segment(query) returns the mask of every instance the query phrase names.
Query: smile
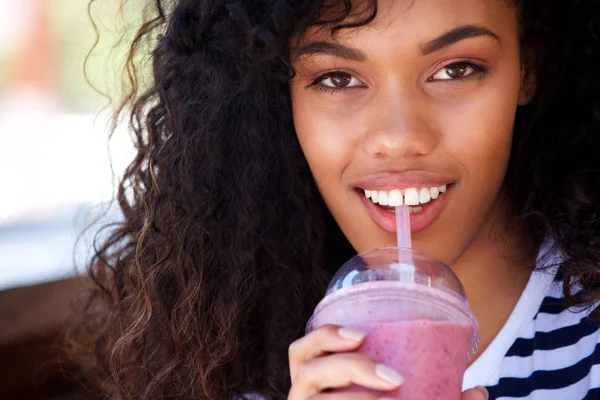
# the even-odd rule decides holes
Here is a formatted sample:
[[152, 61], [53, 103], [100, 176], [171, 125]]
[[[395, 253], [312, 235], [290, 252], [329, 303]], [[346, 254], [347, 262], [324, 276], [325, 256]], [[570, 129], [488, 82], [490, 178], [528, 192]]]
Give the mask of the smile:
[[405, 205], [411, 206], [409, 209], [411, 213], [420, 213], [423, 209], [423, 205], [427, 204], [436, 199], [447, 190], [447, 185], [441, 185], [441, 186], [414, 188], [408, 188], [403, 190], [397, 189], [389, 191], [364, 190], [365, 197], [370, 200], [375, 204], [382, 206], [389, 206], [388, 211], [393, 212], [395, 207]]
[[379, 228], [391, 234], [396, 234], [395, 207], [403, 205], [409, 205], [410, 217], [411, 233], [416, 233], [423, 230], [433, 223], [438, 217], [454, 191], [455, 185], [454, 183], [440, 185], [391, 189], [386, 190], [362, 189], [357, 192], [362, 200], [366, 213]]

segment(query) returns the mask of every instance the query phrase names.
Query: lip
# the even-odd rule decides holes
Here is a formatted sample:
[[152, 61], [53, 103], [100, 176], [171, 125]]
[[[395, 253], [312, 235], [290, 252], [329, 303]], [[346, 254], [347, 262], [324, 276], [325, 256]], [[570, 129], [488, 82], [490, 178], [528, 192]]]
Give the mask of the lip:
[[453, 192], [455, 180], [435, 174], [423, 172], [409, 172], [400, 174], [387, 173], [374, 175], [358, 181], [355, 185], [357, 195], [361, 198], [367, 214], [380, 229], [394, 235], [396, 234], [396, 220], [395, 213], [386, 210], [373, 202], [364, 195], [364, 190], [382, 190], [387, 191], [395, 189], [402, 190], [409, 188], [431, 187], [447, 185], [447, 190], [439, 195], [437, 199], [433, 200], [422, 206], [423, 210], [418, 213], [414, 213], [410, 214], [411, 233], [416, 233], [421, 231], [433, 223], [441, 213], [445, 205]]
[[404, 190], [409, 188], [432, 187], [452, 184], [456, 180], [437, 174], [420, 171], [412, 171], [401, 173], [382, 173], [365, 177], [351, 184], [355, 187], [364, 190], [376, 190], [389, 191], [395, 189]]

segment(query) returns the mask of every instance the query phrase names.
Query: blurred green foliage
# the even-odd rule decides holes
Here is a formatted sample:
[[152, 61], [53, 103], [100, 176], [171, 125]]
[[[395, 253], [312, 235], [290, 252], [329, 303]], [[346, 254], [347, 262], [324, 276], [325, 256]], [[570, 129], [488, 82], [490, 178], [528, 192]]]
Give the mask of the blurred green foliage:
[[[94, 112], [109, 105], [108, 94], [114, 103], [118, 101], [121, 95], [121, 73], [129, 46], [129, 40], [140, 24], [142, 12], [149, 0], [95, 0], [90, 4], [85, 0], [41, 0], [51, 4], [48, 8], [55, 59], [56, 82], [63, 107], [70, 112]], [[6, 83], [8, 60], [0, 58], [0, 94]], [[84, 72], [84, 62], [96, 40], [98, 34], [98, 43], [89, 57], [86, 72], [90, 82], [87, 81]], [[90, 12], [98, 31], [96, 33], [90, 17]]]

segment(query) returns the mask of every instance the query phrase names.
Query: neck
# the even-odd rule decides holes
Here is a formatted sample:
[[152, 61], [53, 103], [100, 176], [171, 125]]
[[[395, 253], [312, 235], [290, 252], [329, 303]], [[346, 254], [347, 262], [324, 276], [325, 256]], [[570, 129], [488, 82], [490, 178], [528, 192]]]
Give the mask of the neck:
[[471, 363], [485, 350], [503, 327], [520, 297], [527, 283], [535, 264], [537, 250], [535, 245], [522, 227], [499, 202], [484, 225], [467, 250], [452, 267], [464, 286], [472, 310], [479, 321], [480, 335], [480, 346]]

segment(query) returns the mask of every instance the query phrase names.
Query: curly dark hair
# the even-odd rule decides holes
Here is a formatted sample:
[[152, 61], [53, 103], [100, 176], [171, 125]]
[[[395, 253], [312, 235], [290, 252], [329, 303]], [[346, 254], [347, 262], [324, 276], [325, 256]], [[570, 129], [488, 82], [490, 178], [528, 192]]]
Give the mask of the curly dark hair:
[[[377, 15], [377, 0], [368, 1], [368, 12], [360, 22], [345, 22], [353, 7], [351, 0], [193, 0], [153, 1], [153, 13], [139, 30], [131, 47], [126, 71], [132, 88], [118, 113], [130, 110], [130, 126], [135, 134], [137, 154], [120, 183], [117, 199], [125, 219], [111, 230], [111, 237], [100, 244], [88, 271], [96, 287], [85, 308], [77, 338], [71, 338], [72, 348], [87, 369], [88, 382], [110, 398], [143, 400], [173, 397], [192, 399], [229, 399], [252, 391], [273, 398], [285, 398], [290, 382], [287, 361], [288, 344], [303, 334], [305, 325], [334, 271], [354, 253], [321, 199], [295, 135], [288, 84], [291, 76], [290, 40], [315, 24], [335, 30], [369, 23]], [[519, 7], [523, 58], [535, 72], [538, 91], [532, 102], [518, 110], [512, 152], [505, 184], [514, 208], [537, 243], [549, 236], [556, 238], [556, 248], [564, 253], [565, 296], [572, 306], [587, 307], [600, 298], [600, 16], [600, 0], [511, 0]], [[139, 93], [135, 60], [147, 41], [152, 44], [153, 82], [148, 91]], [[574, 290], [577, 282], [584, 290]]]

